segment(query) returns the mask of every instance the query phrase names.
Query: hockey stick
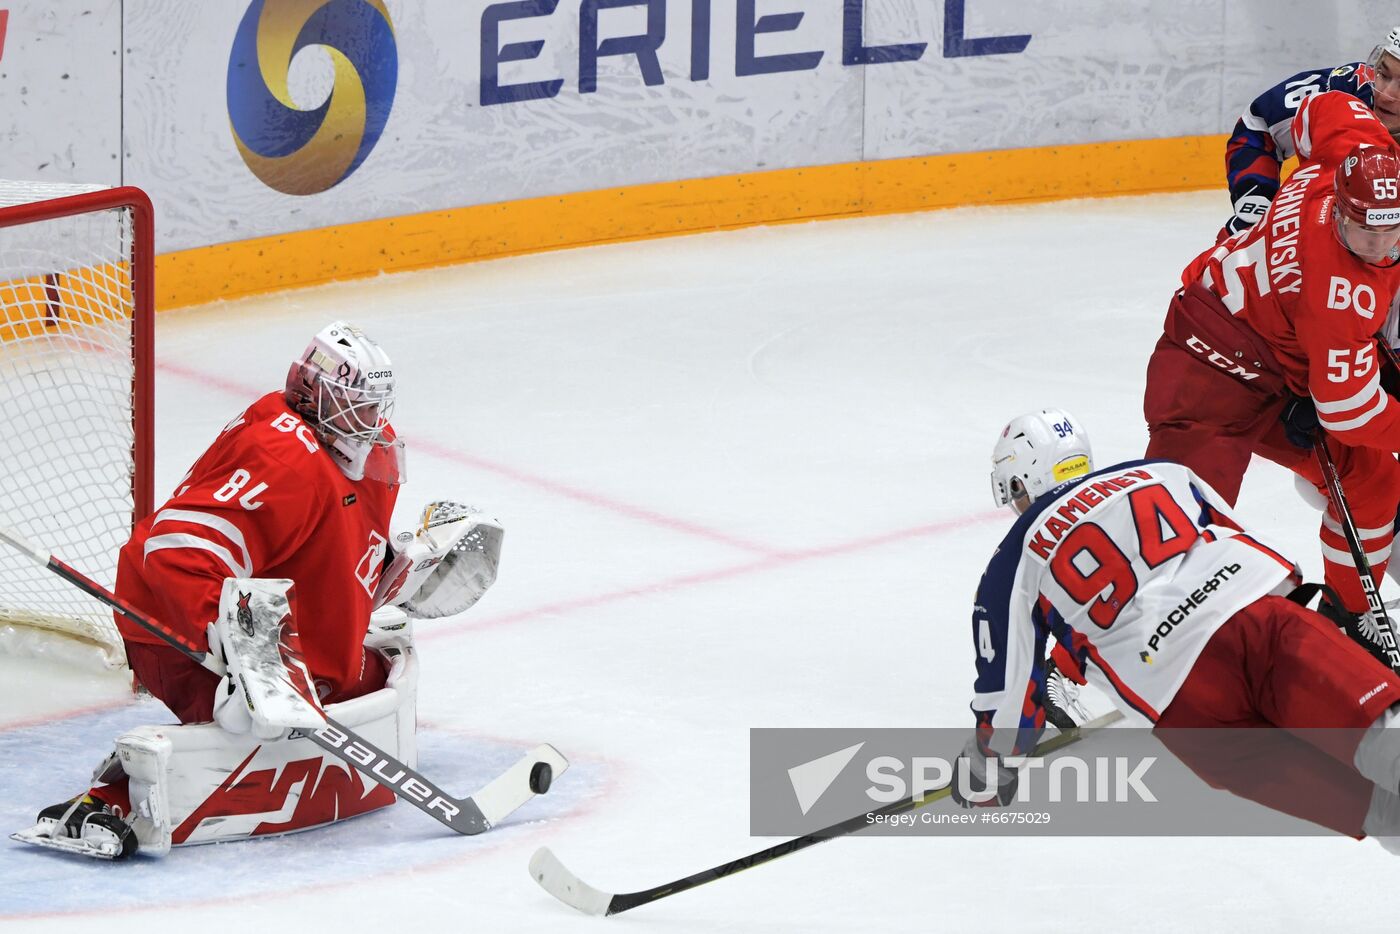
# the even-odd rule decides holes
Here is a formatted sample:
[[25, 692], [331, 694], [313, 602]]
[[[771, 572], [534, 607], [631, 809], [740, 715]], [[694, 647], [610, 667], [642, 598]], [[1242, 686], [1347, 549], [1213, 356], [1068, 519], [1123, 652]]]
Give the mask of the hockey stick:
[[1342, 487], [1335, 463], [1326, 445], [1326, 433], [1319, 428], [1314, 436], [1313, 451], [1322, 472], [1332, 506], [1338, 517], [1368, 604], [1368, 612], [1375, 626], [1390, 668], [1400, 674], [1400, 648], [1397, 644], [1394, 625], [1380, 597], [1379, 588], [1374, 579], [1371, 565], [1362, 545]]
[[[567, 905], [583, 913], [600, 916], [617, 914], [779, 858], [836, 837], [846, 835], [871, 825], [871, 815], [890, 815], [919, 808], [950, 795], [951, 785], [945, 785], [926, 793], [898, 801], [871, 812], [859, 814], [812, 834], [792, 839], [732, 861], [650, 889], [620, 894], [602, 891], [584, 882], [567, 869], [548, 847], [543, 847], [535, 852], [529, 863], [530, 873], [541, 887]], [[1043, 756], [1076, 742], [1088, 732], [1102, 728], [1122, 719], [1122, 712], [1113, 710], [1080, 726], [1066, 730], [1037, 745], [1033, 755]]]
[[[457, 799], [418, 772], [328, 716], [324, 727], [314, 732], [295, 730], [289, 736], [306, 738], [460, 835], [474, 835], [484, 832], [535, 796], [547, 792], [554, 777], [568, 769], [568, 762], [554, 747], [543, 743], [473, 795]], [[225, 666], [210, 654], [156, 620], [142, 614], [96, 582], [59, 559], [28, 542], [12, 530], [0, 527], [0, 539], [173, 647], [204, 668], [223, 678]]]

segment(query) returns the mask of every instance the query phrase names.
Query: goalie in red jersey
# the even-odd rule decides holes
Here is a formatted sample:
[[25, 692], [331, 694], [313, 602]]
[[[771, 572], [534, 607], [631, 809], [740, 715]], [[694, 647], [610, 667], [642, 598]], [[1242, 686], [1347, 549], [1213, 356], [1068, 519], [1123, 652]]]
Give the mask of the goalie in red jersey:
[[[382, 686], [386, 672], [378, 657], [362, 647], [389, 539], [389, 523], [403, 475], [403, 448], [389, 422], [395, 399], [395, 373], [386, 353], [360, 330], [340, 321], [323, 330], [290, 369], [285, 390], [265, 395], [227, 425], [162, 507], [140, 522], [119, 555], [116, 595], [153, 615], [198, 645], [205, 640], [205, 625], [217, 617], [224, 578], [288, 578], [297, 583], [297, 622], [307, 663], [327, 703], [363, 694]], [[214, 719], [215, 677], [151, 634], [118, 616], [117, 620], [135, 676], [186, 723]]]
[[[416, 670], [407, 616], [422, 618], [452, 615], [470, 607], [494, 580], [501, 539], [501, 526], [472, 508], [439, 501], [425, 508], [419, 529], [390, 537], [390, 520], [404, 472], [404, 450], [390, 423], [397, 383], [389, 356], [359, 328], [337, 321], [323, 329], [290, 367], [284, 389], [264, 395], [225, 427], [162, 507], [139, 522], [119, 555], [116, 595], [186, 641], [222, 658], [230, 673], [221, 678], [144, 629], [116, 616], [134, 677], [185, 724], [218, 724], [165, 729], [170, 748], [125, 734], [88, 795], [44, 809], [23, 841], [108, 858], [128, 856], [139, 846], [159, 853], [177, 844], [297, 830], [382, 807], [395, 799], [386, 787], [360, 788], [353, 773], [288, 735], [321, 705], [344, 705], [337, 719], [365, 730], [412, 764]], [[259, 679], [238, 676], [272, 658], [272, 685], [289, 687], [302, 722], [291, 722], [285, 708], [252, 696]], [[290, 764], [320, 773], [318, 785], [295, 795], [258, 779], [257, 764], [276, 774]], [[251, 614], [255, 606], [276, 607], [269, 645], [254, 646]], [[400, 609], [384, 627], [372, 627], [371, 613], [390, 604]]]
[[[1260, 222], [1202, 254], [1185, 269], [1148, 368], [1144, 409], [1151, 436], [1146, 456], [1184, 463], [1234, 504], [1252, 454], [1283, 464], [1321, 492], [1324, 480], [1311, 450], [1317, 427], [1325, 430], [1327, 448], [1337, 465], [1366, 554], [1377, 576], [1389, 561], [1400, 494], [1400, 403], [1381, 386], [1384, 349], [1376, 344], [1400, 285], [1400, 158], [1386, 129], [1365, 104], [1348, 95], [1330, 91], [1304, 100], [1291, 128], [1301, 161]], [[1339, 595], [1340, 607], [1324, 600], [1323, 611], [1354, 634], [1365, 636], [1382, 658], [1372, 627], [1363, 624], [1366, 599], [1339, 520], [1329, 505], [1320, 529], [1326, 583]]]

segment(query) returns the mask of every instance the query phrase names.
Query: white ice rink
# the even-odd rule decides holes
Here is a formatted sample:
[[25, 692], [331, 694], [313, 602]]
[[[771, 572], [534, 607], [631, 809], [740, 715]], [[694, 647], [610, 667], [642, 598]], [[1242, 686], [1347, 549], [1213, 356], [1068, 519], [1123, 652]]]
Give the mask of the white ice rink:
[[[551, 792], [484, 837], [454, 838], [406, 806], [292, 838], [178, 850], [166, 859], [95, 865], [0, 842], [0, 924], [27, 931], [598, 931], [598, 925], [648, 931], [1348, 931], [1392, 928], [1400, 865], [1372, 843], [1338, 839], [847, 838], [605, 921], [575, 915], [535, 886], [525, 868], [532, 850], [545, 843], [586, 880], [615, 892], [651, 887], [774, 843], [748, 836], [748, 728], [781, 726], [966, 726], [972, 669], [969, 611], [978, 576], [1013, 517], [991, 508], [989, 448], [1008, 417], [1045, 404], [1070, 408], [1089, 426], [1100, 465], [1143, 453], [1142, 373], [1182, 266], [1212, 240], [1228, 206], [1219, 192], [979, 209], [768, 228], [555, 253], [342, 284], [158, 317], [157, 498], [162, 498], [229, 417], [282, 381], [289, 359], [335, 316], [358, 321], [391, 352], [401, 376], [396, 422], [409, 447], [409, 480], [399, 499], [403, 524], [429, 498], [463, 498], [498, 514], [508, 531], [498, 584], [462, 618], [420, 628], [422, 771], [463, 793], [532, 743], [554, 742], [575, 764]], [[168, 719], [157, 705], [134, 706], [115, 680], [0, 659], [0, 820], [7, 831], [28, 822], [36, 809], [77, 792], [121, 726]], [[1316, 517], [1280, 470], [1256, 463], [1241, 497], [1241, 514], [1286, 542], [1317, 577]]]

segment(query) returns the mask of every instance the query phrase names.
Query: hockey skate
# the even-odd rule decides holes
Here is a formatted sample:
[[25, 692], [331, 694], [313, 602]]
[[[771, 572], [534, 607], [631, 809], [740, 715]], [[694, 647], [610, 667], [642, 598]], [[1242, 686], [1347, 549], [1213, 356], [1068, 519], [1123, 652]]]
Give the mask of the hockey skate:
[[[1389, 670], [1391, 664], [1382, 645], [1379, 628], [1369, 614], [1355, 613], [1346, 610], [1340, 603], [1331, 599], [1325, 590], [1319, 600], [1317, 611], [1338, 626], [1342, 633], [1363, 648], [1382, 665]], [[1387, 604], [1388, 611], [1393, 612], [1392, 608]]]
[[40, 811], [34, 827], [11, 834], [11, 838], [20, 842], [94, 858], [110, 860], [125, 859], [138, 850], [137, 837], [132, 827], [108, 806], [86, 793], [75, 799], [49, 806]]
[[1047, 663], [1046, 678], [1044, 688], [1043, 704], [1047, 722], [1062, 730], [1075, 728], [1091, 719], [1089, 712], [1080, 699], [1081, 687], [1062, 672], [1053, 660]]

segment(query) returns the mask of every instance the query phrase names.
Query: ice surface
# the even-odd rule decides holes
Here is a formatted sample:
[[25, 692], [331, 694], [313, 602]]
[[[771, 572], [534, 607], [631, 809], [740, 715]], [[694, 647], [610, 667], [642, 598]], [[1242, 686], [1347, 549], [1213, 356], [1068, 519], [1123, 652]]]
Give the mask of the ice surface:
[[[1215, 193], [979, 209], [771, 228], [563, 252], [370, 280], [160, 316], [158, 331], [158, 495], [165, 495], [228, 418], [283, 379], [288, 361], [328, 319], [357, 320], [389, 349], [402, 377], [396, 420], [410, 452], [400, 520], [439, 497], [473, 503], [501, 518], [507, 530], [499, 582], [460, 619], [420, 625], [424, 771], [461, 791], [534, 742], [554, 742], [576, 765], [547, 795], [483, 838], [452, 839], [406, 807], [284, 840], [173, 852], [163, 863], [91, 867], [0, 842], [0, 919], [26, 931], [248, 929], [269, 932], [351, 925], [360, 930], [594, 931], [597, 923], [671, 932], [1070, 930], [1078, 932], [1352, 930], [1393, 921], [1390, 879], [1400, 866], [1373, 844], [1340, 839], [842, 839], [605, 922], [574, 915], [533, 885], [525, 865], [543, 842], [588, 883], [615, 891], [649, 887], [769, 845], [746, 835], [749, 727], [966, 725], [972, 665], [968, 618], [974, 585], [1011, 515], [992, 511], [987, 477], [990, 445], [1008, 417], [1043, 404], [1068, 407], [1088, 425], [1101, 464], [1141, 455], [1146, 437], [1140, 409], [1144, 367], [1181, 268], [1211, 241], [1228, 205]], [[12, 824], [79, 788], [117, 725], [160, 717], [158, 707], [131, 707], [118, 682], [0, 661], [0, 814]], [[1281, 470], [1256, 463], [1241, 494], [1241, 514], [1277, 535], [1317, 576], [1316, 517]]]

